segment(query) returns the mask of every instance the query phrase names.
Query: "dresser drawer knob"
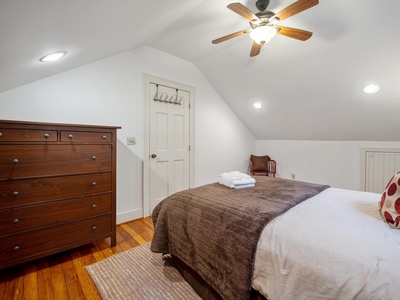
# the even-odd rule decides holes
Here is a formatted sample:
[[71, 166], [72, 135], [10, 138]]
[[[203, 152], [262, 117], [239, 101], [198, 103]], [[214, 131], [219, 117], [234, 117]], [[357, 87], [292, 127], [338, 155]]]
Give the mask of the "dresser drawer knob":
[[44, 136], [46, 139], [49, 138], [50, 135], [47, 133], [45, 134], [44, 135]]
[[98, 228], [96, 226], [92, 226], [92, 230], [94, 231]]
[[102, 139], [107, 139], [107, 137], [108, 136], [104, 135], [103, 134]]
[[73, 137], [73, 134], [69, 134], [68, 137], [70, 139], [74, 138]]
[[17, 218], [13, 220], [14, 225], [15, 224], [18, 224], [20, 220]]
[[19, 195], [19, 192], [17, 191], [15, 191], [11, 194], [15, 197]]
[[96, 182], [91, 182], [93, 183], [90, 185], [95, 186], [98, 184]]
[[0, 132], [0, 136], [1, 138], [3, 134]]
[[13, 159], [12, 163], [14, 164], [18, 164], [19, 162], [19, 160], [17, 159]]
[[92, 209], [96, 209], [97, 205], [96, 204], [92, 204], [91, 208], [92, 206]]
[[96, 160], [97, 157], [94, 155], [90, 158], [92, 158], [92, 160]]
[[16, 245], [13, 249], [15, 251], [16, 251], [20, 250], [20, 246]]

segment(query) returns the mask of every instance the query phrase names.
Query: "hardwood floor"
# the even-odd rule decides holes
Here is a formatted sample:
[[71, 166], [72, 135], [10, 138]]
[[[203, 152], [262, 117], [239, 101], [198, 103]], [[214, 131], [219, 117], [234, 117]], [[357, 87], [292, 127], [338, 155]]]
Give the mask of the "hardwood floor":
[[90, 299], [101, 299], [90, 277], [84, 268], [86, 266], [102, 260], [113, 255], [151, 241], [154, 230], [152, 222], [150, 217], [121, 224], [117, 226], [117, 246], [110, 248], [110, 238], [98, 241], [94, 243], [79, 247], [74, 249], [9, 268], [0, 270], [0, 300], [6, 300], [10, 299], [29, 300], [67, 300]]

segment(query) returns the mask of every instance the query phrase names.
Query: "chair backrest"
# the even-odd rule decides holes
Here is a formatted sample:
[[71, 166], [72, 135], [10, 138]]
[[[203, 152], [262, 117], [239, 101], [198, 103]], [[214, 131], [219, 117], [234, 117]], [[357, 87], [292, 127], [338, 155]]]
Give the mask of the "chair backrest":
[[250, 174], [253, 175], [264, 175], [269, 176], [270, 174], [274, 177], [275, 177], [276, 171], [276, 164], [275, 160], [271, 160], [269, 156], [268, 155], [260, 156], [251, 155], [249, 164], [250, 168]]
[[252, 170], [255, 171], [264, 172], [268, 170], [268, 163], [270, 159], [271, 158], [267, 155], [263, 156], [258, 156], [252, 155], [251, 154], [250, 159], [252, 166]]

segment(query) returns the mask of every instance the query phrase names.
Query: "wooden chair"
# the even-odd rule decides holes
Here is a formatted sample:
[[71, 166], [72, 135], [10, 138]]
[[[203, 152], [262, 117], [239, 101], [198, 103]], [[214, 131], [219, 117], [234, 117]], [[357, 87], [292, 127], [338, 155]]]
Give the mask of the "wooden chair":
[[268, 176], [272, 175], [274, 178], [276, 174], [276, 161], [271, 159], [268, 155], [263, 156], [259, 156], [251, 155], [249, 164], [250, 168], [250, 173], [252, 176], [255, 175], [263, 175]]

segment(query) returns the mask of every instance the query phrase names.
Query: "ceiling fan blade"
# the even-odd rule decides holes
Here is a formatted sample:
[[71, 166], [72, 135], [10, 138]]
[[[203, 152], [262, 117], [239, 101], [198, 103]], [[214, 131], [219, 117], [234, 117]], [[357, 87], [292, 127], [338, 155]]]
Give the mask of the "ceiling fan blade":
[[262, 47], [262, 45], [255, 42], [254, 41], [251, 49], [250, 56], [251, 57], [252, 57], [256, 56], [261, 53], [260, 52]]
[[288, 6], [276, 14], [275, 17], [277, 17], [281, 20], [283, 20], [294, 15], [299, 13], [312, 7], [318, 4], [320, 2], [317, 0], [300, 0]]
[[238, 2], [234, 3], [232, 3], [227, 6], [230, 9], [234, 12], [238, 14], [243, 17], [249, 21], [255, 20], [259, 20], [259, 18], [245, 6]]
[[240, 36], [249, 32], [251, 30], [242, 30], [237, 32], [236, 32], [219, 38], [212, 41], [213, 44], [217, 44], [223, 42], [232, 38]]
[[277, 26], [275, 27], [279, 29], [277, 32], [279, 34], [288, 37], [304, 41], [308, 40], [312, 35], [314, 33], [307, 31], [303, 30], [294, 28], [279, 26]]

